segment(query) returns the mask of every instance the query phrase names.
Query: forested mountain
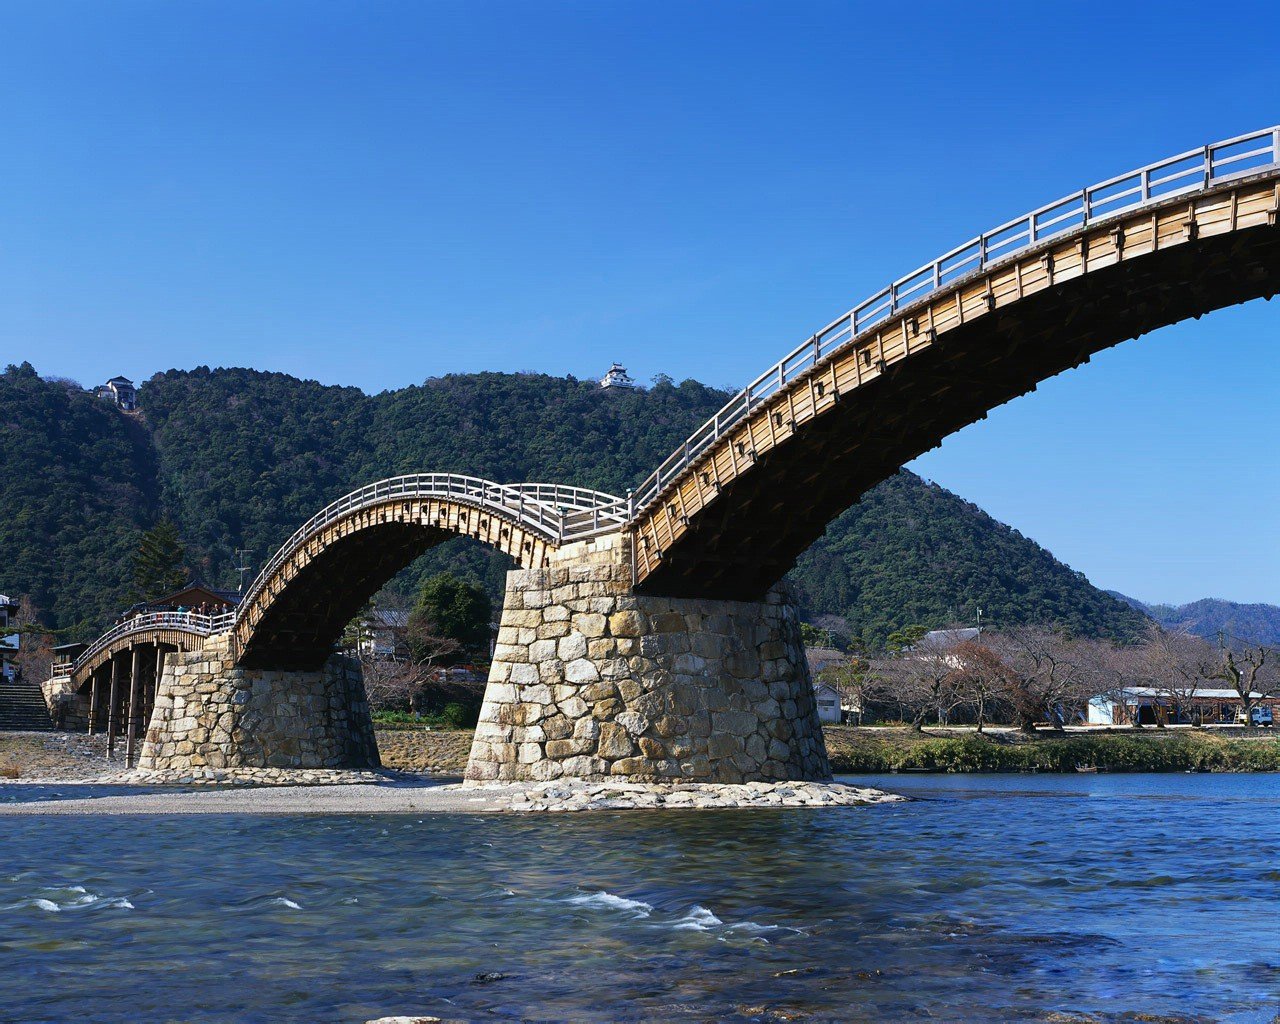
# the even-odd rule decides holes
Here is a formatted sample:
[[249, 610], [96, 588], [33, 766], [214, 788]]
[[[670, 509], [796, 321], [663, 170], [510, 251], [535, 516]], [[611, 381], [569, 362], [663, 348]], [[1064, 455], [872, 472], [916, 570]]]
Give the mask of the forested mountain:
[[1222, 633], [1248, 641], [1266, 644], [1280, 644], [1280, 607], [1268, 604], [1241, 604], [1219, 599], [1204, 599], [1177, 606], [1165, 604], [1148, 604], [1111, 590], [1112, 595], [1168, 628], [1182, 630], [1214, 640]]
[[8, 367], [0, 377], [0, 593], [29, 596], [53, 623], [91, 631], [117, 612], [130, 585], [132, 552], [142, 531], [156, 512], [157, 472], [149, 436], [139, 422], [87, 394], [73, 383], [41, 379], [29, 363]]
[[[246, 369], [167, 371], [141, 385], [139, 415], [129, 416], [65, 383], [41, 380], [27, 364], [5, 371], [0, 389], [4, 444], [0, 452], [0, 591], [31, 594], [53, 626], [99, 627], [126, 600], [130, 554], [143, 530], [166, 514], [176, 522], [187, 546], [191, 572], [216, 585], [235, 585], [234, 551], [247, 548], [251, 564], [261, 564], [294, 529], [323, 505], [362, 484], [397, 473], [435, 470], [460, 472], [507, 482], [543, 480], [624, 493], [730, 396], [692, 381], [632, 391], [600, 389], [595, 382], [530, 374], [451, 375], [379, 395]], [[938, 626], [982, 607], [988, 621], [1048, 620], [1091, 634], [1126, 637], [1141, 628], [1142, 616], [1095, 588], [1040, 547], [947, 492], [905, 472], [874, 491], [832, 524], [794, 573], [810, 613], [844, 616], [854, 634], [873, 644], [908, 621]], [[476, 576], [499, 598], [506, 558], [465, 540], [433, 550], [400, 580], [402, 586], [445, 564]]]
[[1046, 549], [945, 489], [904, 471], [880, 485], [830, 524], [826, 532], [799, 561], [792, 574], [805, 596], [805, 610], [812, 616], [837, 612], [845, 617], [853, 634], [874, 645], [905, 623], [975, 625], [977, 609], [982, 608], [983, 623], [996, 624], [1039, 620], [1062, 624], [1077, 633], [1126, 640], [1141, 632], [1145, 617], [1090, 584], [1085, 576], [1055, 559]]

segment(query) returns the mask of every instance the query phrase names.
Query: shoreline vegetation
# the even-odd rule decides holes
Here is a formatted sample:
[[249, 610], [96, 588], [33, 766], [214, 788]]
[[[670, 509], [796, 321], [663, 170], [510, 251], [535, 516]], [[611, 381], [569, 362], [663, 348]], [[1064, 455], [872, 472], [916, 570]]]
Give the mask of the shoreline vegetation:
[[1280, 739], [1269, 730], [1223, 732], [1216, 730], [1143, 728], [1139, 729], [1055, 732], [1047, 729], [1030, 735], [1013, 730], [997, 730], [979, 734], [972, 730], [927, 729], [920, 733], [904, 727], [858, 727], [829, 725], [824, 727], [831, 767], [835, 774], [886, 773], [909, 771], [944, 773], [979, 772], [1073, 772], [1094, 769], [1111, 772], [1280, 772]]
[[[1030, 735], [1002, 727], [979, 734], [971, 729], [927, 729], [918, 733], [907, 727], [825, 725], [824, 729], [832, 771], [836, 774], [878, 774], [908, 771], [945, 773], [968, 772], [1075, 772], [1082, 769], [1115, 772], [1280, 772], [1280, 736], [1269, 730], [1136, 729], [1056, 732], [1046, 730]], [[378, 740], [385, 767], [407, 771], [463, 771], [472, 733], [466, 730], [389, 729], [379, 725]]]
[[[1280, 736], [1273, 730], [1140, 729], [1055, 732], [1045, 729], [1031, 736], [1011, 729], [995, 729], [979, 735], [971, 729], [927, 729], [918, 733], [905, 726], [824, 726], [832, 773], [839, 775], [884, 774], [899, 772], [965, 773], [1076, 772], [1280, 772]], [[0, 734], [0, 783], [36, 777], [60, 776], [66, 779], [100, 775], [104, 768], [105, 738], [52, 734]], [[458, 777], [465, 767], [473, 731], [378, 726], [377, 738], [384, 767], [398, 771]]]

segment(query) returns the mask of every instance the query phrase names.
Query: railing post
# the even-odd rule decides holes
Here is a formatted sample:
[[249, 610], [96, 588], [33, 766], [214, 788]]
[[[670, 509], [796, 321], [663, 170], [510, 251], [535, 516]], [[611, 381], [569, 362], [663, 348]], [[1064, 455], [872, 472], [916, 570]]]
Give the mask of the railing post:
[[1037, 213], [1031, 213], [1028, 217], [1028, 246], [1032, 245], [1036, 242], [1037, 228]]
[[1203, 161], [1204, 159], [1203, 176], [1203, 186], [1208, 187], [1212, 179], [1212, 172], [1213, 150], [1211, 144], [1204, 147]]
[[634, 518], [634, 493], [632, 489], [628, 488], [626, 496], [626, 500], [627, 516], [628, 522]]
[[1140, 200], [1141, 204], [1146, 204], [1150, 199], [1150, 168], [1145, 168], [1140, 175]]

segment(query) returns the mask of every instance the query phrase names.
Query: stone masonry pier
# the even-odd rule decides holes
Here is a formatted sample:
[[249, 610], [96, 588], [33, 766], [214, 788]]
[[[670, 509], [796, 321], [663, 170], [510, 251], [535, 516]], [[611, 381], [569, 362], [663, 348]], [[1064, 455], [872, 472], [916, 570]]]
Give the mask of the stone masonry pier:
[[796, 612], [785, 584], [775, 586], [761, 603], [633, 595], [626, 546], [618, 536], [564, 549], [551, 568], [509, 572], [503, 616], [487, 691], [466, 775], [469, 781], [575, 778], [738, 783], [753, 780], [823, 780], [830, 775]]
[[360, 668], [357, 662], [336, 655], [317, 671], [273, 671], [240, 667], [235, 662], [230, 633], [209, 638], [201, 651], [171, 654], [166, 661], [138, 766], [151, 769], [228, 768], [378, 768], [380, 764]]

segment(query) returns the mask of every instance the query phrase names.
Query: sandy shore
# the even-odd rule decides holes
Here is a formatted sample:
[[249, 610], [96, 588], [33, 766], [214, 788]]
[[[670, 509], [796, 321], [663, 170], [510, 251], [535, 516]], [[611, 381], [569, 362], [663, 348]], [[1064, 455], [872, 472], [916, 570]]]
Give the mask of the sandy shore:
[[[834, 784], [801, 783], [753, 784], [742, 786], [645, 786], [637, 784], [585, 783], [486, 785], [479, 788], [464, 788], [455, 781], [397, 779], [371, 784], [209, 789], [205, 788], [112, 794], [104, 787], [95, 787], [90, 796], [75, 797], [75, 791], [86, 783], [51, 783], [59, 798], [22, 802], [0, 801], [0, 816], [94, 815], [285, 814], [535, 813], [540, 812], [641, 809], [780, 809], [790, 807], [848, 807], [901, 801], [901, 797], [875, 790]], [[20, 790], [24, 783], [0, 788]]]
[[443, 781], [427, 780], [414, 783], [388, 783], [335, 786], [302, 786], [172, 791], [145, 793], [103, 794], [103, 787], [94, 787], [94, 796], [79, 798], [72, 795], [79, 786], [73, 782], [55, 784], [61, 799], [24, 803], [0, 803], [0, 815], [286, 814], [421, 813], [452, 812], [483, 812], [503, 809], [503, 802], [495, 796], [469, 792]]

